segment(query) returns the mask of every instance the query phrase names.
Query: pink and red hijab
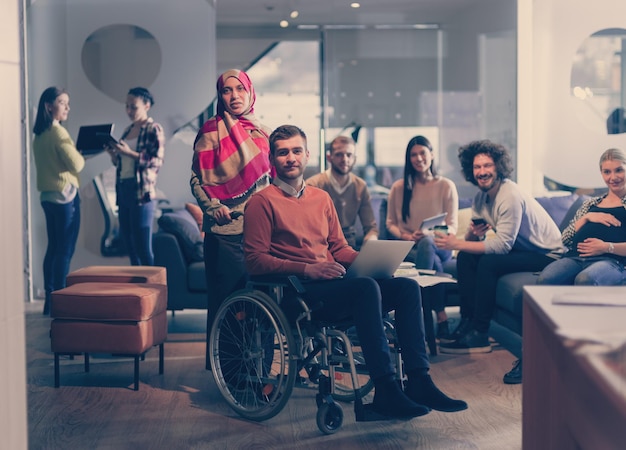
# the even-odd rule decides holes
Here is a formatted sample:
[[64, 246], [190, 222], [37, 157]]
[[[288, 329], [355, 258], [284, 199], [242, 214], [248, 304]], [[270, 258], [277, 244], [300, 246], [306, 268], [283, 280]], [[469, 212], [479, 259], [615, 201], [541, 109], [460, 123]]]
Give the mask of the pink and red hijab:
[[[193, 160], [194, 170], [201, 178], [203, 188], [209, 197], [223, 200], [236, 198], [248, 192], [258, 180], [270, 172], [268, 137], [271, 131], [259, 122], [253, 113], [256, 96], [251, 80], [245, 72], [238, 70], [228, 70], [221, 75], [217, 82], [218, 101], [217, 115], [208, 120], [199, 131], [194, 144], [194, 156]], [[231, 114], [223, 103], [220, 94], [226, 80], [231, 77], [236, 77], [250, 95], [249, 107], [244, 113], [238, 116]]]

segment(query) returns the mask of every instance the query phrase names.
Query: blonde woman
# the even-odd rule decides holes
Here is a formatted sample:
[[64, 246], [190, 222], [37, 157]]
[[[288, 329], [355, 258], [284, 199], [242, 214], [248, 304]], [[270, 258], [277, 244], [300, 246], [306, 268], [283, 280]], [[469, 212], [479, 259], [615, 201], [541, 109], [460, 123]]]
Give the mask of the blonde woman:
[[51, 292], [65, 287], [71, 259], [73, 255], [80, 225], [80, 199], [78, 194], [79, 182], [79, 173], [85, 165], [85, 160], [76, 148], [72, 139], [61, 123], [67, 119], [70, 111], [69, 96], [66, 91], [57, 87], [49, 87], [42, 94], [39, 101], [34, 128], [35, 137], [33, 143], [34, 158], [37, 174], [37, 188], [40, 192], [41, 204], [45, 214], [48, 243], [43, 263], [45, 298], [43, 313], [47, 315], [49, 311]]

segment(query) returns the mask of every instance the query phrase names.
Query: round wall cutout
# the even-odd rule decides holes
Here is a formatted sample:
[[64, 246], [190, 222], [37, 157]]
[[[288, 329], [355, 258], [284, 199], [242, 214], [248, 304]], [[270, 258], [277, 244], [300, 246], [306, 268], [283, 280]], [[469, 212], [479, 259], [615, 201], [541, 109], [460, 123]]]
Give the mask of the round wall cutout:
[[157, 77], [161, 67], [162, 56], [161, 49], [157, 40], [150, 32], [138, 26], [127, 24], [117, 24], [103, 27], [93, 32], [85, 41], [82, 48], [81, 59], [83, 70], [90, 82], [100, 91], [109, 97], [124, 104], [129, 89], [136, 86], [150, 87]]
[[626, 29], [618, 28], [599, 30], [586, 39], [579, 48], [574, 58], [571, 73], [571, 94], [579, 104], [576, 110], [578, 116], [585, 125], [601, 133], [616, 134], [626, 132], [626, 119], [625, 115], [626, 95]]

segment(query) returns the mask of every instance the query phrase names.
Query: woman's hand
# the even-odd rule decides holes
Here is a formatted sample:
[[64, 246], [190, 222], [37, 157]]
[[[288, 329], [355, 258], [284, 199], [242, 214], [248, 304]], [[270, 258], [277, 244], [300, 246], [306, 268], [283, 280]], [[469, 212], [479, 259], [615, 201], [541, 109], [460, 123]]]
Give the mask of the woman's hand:
[[138, 159], [139, 157], [139, 153], [131, 149], [125, 141], [120, 139], [118, 143], [114, 144], [114, 148], [117, 153], [128, 156], [132, 158]]
[[318, 263], [306, 264], [304, 272], [305, 277], [315, 280], [324, 280], [340, 278], [345, 275], [346, 269], [340, 264], [336, 262], [322, 262]]
[[219, 225], [225, 225], [231, 222], [236, 218], [231, 215], [234, 215], [228, 207], [223, 206], [218, 209], [214, 211], [213, 215], [215, 222]]
[[110, 155], [111, 161], [113, 165], [117, 165], [117, 150], [109, 144], [105, 144], [104, 147], [105, 151]]
[[588, 238], [578, 244], [577, 249], [581, 257], [587, 257], [598, 256], [607, 252], [608, 247], [608, 243], [596, 238]]
[[423, 238], [424, 234], [421, 230], [417, 230], [412, 233], [404, 232], [403, 232], [400, 239], [410, 241], [417, 242]]
[[602, 224], [608, 226], [614, 226], [618, 227], [621, 226], [621, 222], [614, 216], [612, 214], [599, 212], [591, 212], [584, 215], [584, 219], [588, 222], [592, 222]]

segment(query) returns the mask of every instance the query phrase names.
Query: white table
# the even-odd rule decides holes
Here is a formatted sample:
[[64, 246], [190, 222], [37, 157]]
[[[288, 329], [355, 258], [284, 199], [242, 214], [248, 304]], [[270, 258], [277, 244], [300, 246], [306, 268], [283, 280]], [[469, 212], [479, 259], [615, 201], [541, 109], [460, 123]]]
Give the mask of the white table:
[[626, 348], [619, 345], [626, 340], [626, 306], [587, 306], [557, 305], [552, 303], [554, 296], [565, 293], [586, 296], [591, 300], [614, 296], [626, 296], [626, 287], [599, 287], [528, 286], [524, 289], [523, 362], [523, 449], [531, 450], [546, 449], [611, 449], [626, 448]]

